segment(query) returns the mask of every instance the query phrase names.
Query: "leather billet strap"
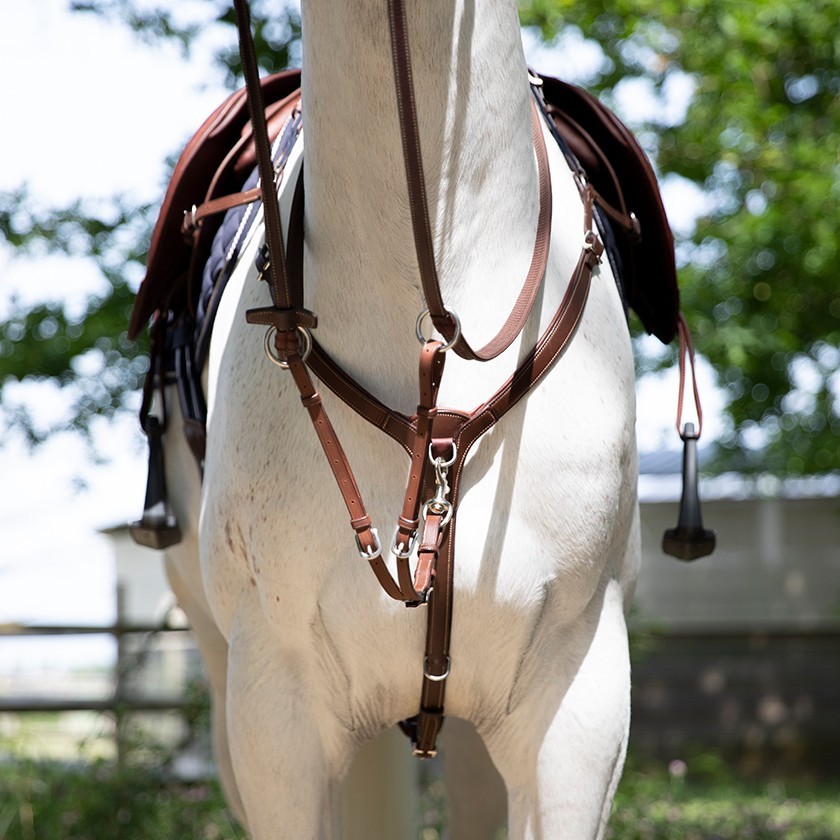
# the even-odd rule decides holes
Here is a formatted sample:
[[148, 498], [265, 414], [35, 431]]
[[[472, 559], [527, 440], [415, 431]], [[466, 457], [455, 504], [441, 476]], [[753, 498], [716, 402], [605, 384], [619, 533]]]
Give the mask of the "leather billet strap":
[[310, 329], [317, 325], [317, 317], [313, 314], [293, 305], [293, 291], [289, 283], [279, 203], [277, 199], [275, 176], [272, 163], [271, 148], [253, 39], [247, 0], [234, 0], [239, 36], [240, 51], [244, 73], [262, 195], [267, 253], [266, 265], [273, 306], [249, 311], [246, 316], [249, 323], [273, 326], [278, 336], [283, 332], [296, 333], [298, 327]]
[[[702, 433], [703, 418], [695, 367], [695, 353], [693, 341], [690, 330], [681, 311], [678, 315], [679, 355], [679, 390], [676, 420], [676, 427], [680, 436], [684, 441], [688, 437], [698, 440]], [[694, 424], [683, 424], [684, 397], [686, 390], [687, 368], [686, 361], [690, 369], [693, 397], [697, 419], [697, 426], [695, 430], [689, 433], [687, 427]]]
[[393, 67], [414, 240], [420, 276], [431, 320], [436, 328], [459, 356], [470, 360], [489, 361], [505, 351], [521, 332], [529, 316], [545, 274], [550, 246], [552, 205], [550, 173], [542, 125], [536, 103], [531, 101], [531, 122], [533, 143], [537, 159], [540, 201], [537, 230], [531, 264], [520, 293], [507, 319], [495, 337], [480, 349], [473, 349], [465, 339], [443, 301], [437, 272], [425, 184], [411, 63], [409, 40], [404, 0], [389, 0], [388, 7]]

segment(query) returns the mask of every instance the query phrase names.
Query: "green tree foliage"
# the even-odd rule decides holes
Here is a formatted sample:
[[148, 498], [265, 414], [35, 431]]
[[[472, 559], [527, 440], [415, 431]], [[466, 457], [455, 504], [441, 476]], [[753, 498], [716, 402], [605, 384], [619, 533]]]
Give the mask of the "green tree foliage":
[[15, 381], [52, 380], [64, 390], [69, 404], [66, 418], [46, 427], [34, 421], [26, 407], [4, 398], [5, 421], [22, 431], [33, 445], [58, 428], [73, 428], [87, 435], [93, 417], [108, 417], [128, 406], [131, 393], [140, 388], [147, 366], [144, 341], [134, 342], [127, 338], [127, 321], [133, 302], [136, 280], [141, 274], [155, 207], [128, 207], [117, 197], [94, 207], [79, 201], [63, 208], [40, 208], [24, 189], [9, 194], [0, 194], [0, 233], [19, 259], [56, 255], [92, 260], [105, 280], [105, 293], [89, 298], [83, 313], [71, 313], [60, 299], [29, 306], [12, 303], [12, 312], [0, 325], [0, 383], [6, 386]]
[[596, 87], [609, 95], [630, 79], [642, 80], [663, 103], [676, 78], [691, 79], [694, 91], [686, 117], [671, 125], [664, 107], [646, 123], [644, 134], [662, 176], [676, 175], [698, 184], [706, 197], [694, 234], [679, 243], [682, 299], [699, 347], [715, 367], [728, 396], [731, 427], [723, 441], [729, 465], [781, 473], [819, 473], [840, 468], [840, 287], [836, 275], [840, 213], [840, 54], [839, 0], [694, 0], [690, 2], [631, 0], [572, 2], [568, 0], [530, 0], [522, 9], [523, 23], [536, 26], [549, 41], [567, 26], [576, 26], [599, 43], [606, 57]]

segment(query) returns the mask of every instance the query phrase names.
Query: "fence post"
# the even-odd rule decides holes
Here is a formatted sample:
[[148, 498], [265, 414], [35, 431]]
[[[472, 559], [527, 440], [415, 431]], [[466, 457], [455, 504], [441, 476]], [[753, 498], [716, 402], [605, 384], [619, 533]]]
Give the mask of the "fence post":
[[127, 643], [127, 635], [123, 631], [125, 624], [124, 604], [125, 600], [124, 588], [118, 584], [116, 595], [116, 621], [114, 630], [117, 646], [117, 653], [114, 686], [114, 699], [115, 743], [117, 763], [119, 767], [123, 767], [126, 750], [126, 739], [127, 711], [126, 705], [127, 691], [127, 676], [129, 657], [129, 652], [126, 647]]

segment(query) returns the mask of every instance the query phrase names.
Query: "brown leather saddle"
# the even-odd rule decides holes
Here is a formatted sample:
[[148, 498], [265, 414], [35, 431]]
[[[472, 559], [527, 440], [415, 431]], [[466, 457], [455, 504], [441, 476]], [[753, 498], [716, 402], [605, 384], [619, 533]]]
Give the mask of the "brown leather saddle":
[[[579, 169], [604, 201], [600, 206], [611, 216], [626, 298], [648, 332], [667, 344], [676, 336], [679, 301], [673, 240], [652, 166], [633, 135], [611, 111], [583, 89], [551, 77], [540, 76], [541, 104], [550, 119], [555, 136], [575, 169]], [[130, 337], [137, 336], [156, 313], [178, 315], [184, 312], [195, 312], [202, 268], [225, 211], [243, 200], [241, 188], [256, 162], [244, 88], [238, 90], [216, 109], [189, 141], [177, 163], [152, 235], [146, 274], [136, 297], [129, 329]], [[261, 81], [271, 139], [277, 135], [300, 99], [300, 70], [288, 70], [267, 77]]]

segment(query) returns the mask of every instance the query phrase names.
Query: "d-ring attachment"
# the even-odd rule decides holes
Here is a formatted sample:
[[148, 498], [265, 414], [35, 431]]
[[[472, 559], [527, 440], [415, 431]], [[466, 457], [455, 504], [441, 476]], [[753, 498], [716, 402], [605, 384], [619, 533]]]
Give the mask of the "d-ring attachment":
[[457, 448], [455, 442], [451, 441], [450, 443], [452, 451], [452, 456], [448, 461], [444, 461], [443, 458], [436, 458], [433, 453], [433, 444], [430, 444], [428, 448], [428, 456], [431, 463], [437, 468], [448, 468], [454, 464], [457, 458]]
[[446, 668], [444, 673], [439, 675], [431, 674], [428, 669], [428, 657], [424, 657], [424, 677], [433, 682], [440, 682], [445, 680], [449, 676], [451, 668], [451, 661], [448, 655], [446, 657]]
[[[264, 350], [269, 360], [283, 370], [288, 370], [289, 366], [288, 362], [277, 355], [273, 347], [272, 337], [278, 330], [273, 326], [269, 326], [264, 338]], [[300, 355], [302, 361], [306, 361], [312, 350], [312, 339], [311, 334], [308, 328], [298, 325], [296, 328], [300, 336], [300, 344], [301, 348]]]
[[[459, 339], [461, 335], [461, 324], [458, 315], [450, 307], [445, 307], [452, 319], [455, 325], [455, 329], [452, 339], [443, 345], [440, 349], [443, 353], [452, 348]], [[429, 340], [423, 334], [422, 329], [423, 321], [430, 313], [429, 308], [426, 308], [418, 315], [415, 326], [415, 333], [420, 343], [424, 344]]]

